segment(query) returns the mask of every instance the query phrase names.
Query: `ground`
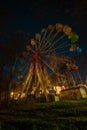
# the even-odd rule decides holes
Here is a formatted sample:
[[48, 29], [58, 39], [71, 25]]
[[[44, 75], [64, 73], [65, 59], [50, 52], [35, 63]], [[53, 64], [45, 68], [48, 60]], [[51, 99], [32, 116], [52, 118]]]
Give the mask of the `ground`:
[[79, 100], [68, 100], [49, 103], [30, 104], [12, 104], [9, 106], [2, 109], [2, 107], [1, 106], [0, 113], [0, 130], [19, 130], [21, 129], [30, 130], [28, 129], [33, 130], [87, 130], [87, 99], [83, 99]]

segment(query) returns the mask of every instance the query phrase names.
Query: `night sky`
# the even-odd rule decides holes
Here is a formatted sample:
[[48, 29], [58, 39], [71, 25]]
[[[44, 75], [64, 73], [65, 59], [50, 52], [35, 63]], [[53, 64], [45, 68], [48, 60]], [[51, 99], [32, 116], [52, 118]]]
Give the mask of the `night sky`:
[[37, 0], [33, 0], [17, 1], [8, 0], [6, 1], [2, 0], [0, 3], [0, 66], [2, 66], [6, 64], [11, 64], [11, 60], [13, 63], [14, 56], [15, 58], [15, 53], [19, 51], [20, 45], [21, 47], [23, 43], [21, 41], [19, 44], [14, 42], [14, 35], [20, 30], [24, 36], [28, 34], [31, 38], [35, 33], [39, 33], [43, 27], [47, 27], [50, 24], [55, 24], [59, 22], [61, 23], [70, 25], [72, 28], [79, 36], [80, 37], [78, 43], [79, 43], [81, 48], [82, 48], [82, 53], [76, 58], [76, 54], [75, 57], [81, 66], [86, 70], [87, 64], [86, 58], [87, 56], [87, 14], [87, 0], [82, 0], [78, 1], [74, 0]]

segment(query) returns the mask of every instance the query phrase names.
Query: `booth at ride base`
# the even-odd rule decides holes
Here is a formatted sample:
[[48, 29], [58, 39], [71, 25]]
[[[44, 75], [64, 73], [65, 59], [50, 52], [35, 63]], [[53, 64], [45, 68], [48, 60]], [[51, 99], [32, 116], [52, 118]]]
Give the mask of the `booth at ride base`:
[[74, 99], [79, 100], [80, 99], [87, 98], [87, 91], [85, 87], [83, 86], [79, 86], [81, 87], [73, 87], [68, 89], [62, 90], [60, 92], [59, 96], [60, 100], [66, 100], [69, 99], [67, 100], [71, 99], [70, 100]]

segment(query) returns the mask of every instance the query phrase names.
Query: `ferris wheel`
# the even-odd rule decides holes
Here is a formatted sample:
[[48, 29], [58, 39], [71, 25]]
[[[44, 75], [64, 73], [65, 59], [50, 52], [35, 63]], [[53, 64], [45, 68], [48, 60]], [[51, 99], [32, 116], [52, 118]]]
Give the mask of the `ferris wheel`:
[[78, 41], [79, 37], [76, 33], [77, 32], [73, 32], [72, 28], [68, 25], [64, 25], [60, 23], [56, 23], [55, 25], [48, 25], [48, 27], [42, 29], [40, 33], [36, 33], [34, 38], [31, 39], [29, 43], [29, 40], [26, 45], [26, 48], [22, 55], [17, 62], [16, 66], [15, 68], [17, 69], [16, 76], [15, 80], [20, 81], [21, 81], [19, 84], [20, 88], [18, 92], [19, 92], [18, 96], [19, 100], [22, 96], [24, 92], [25, 94], [25, 99], [26, 99], [30, 91], [31, 94], [35, 94], [38, 92], [44, 93], [47, 101], [48, 97], [47, 99], [47, 93], [48, 95], [50, 88], [51, 90], [53, 86], [50, 80], [49, 75], [49, 70], [56, 73], [54, 69], [51, 67], [50, 63], [50, 59], [49, 57], [55, 52], [56, 54], [56, 52], [60, 54], [66, 53], [70, 51], [71, 52], [77, 51], [79, 53], [82, 51], [78, 44], [76, 42]]

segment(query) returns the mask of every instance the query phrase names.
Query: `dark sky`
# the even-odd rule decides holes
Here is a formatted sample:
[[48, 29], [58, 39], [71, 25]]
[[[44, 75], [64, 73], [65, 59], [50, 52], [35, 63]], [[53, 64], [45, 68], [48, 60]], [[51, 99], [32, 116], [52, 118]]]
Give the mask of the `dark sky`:
[[74, 28], [77, 32], [86, 31], [87, 27], [86, 22], [87, 24], [87, 1], [85, 0], [80, 0], [79, 2], [75, 0], [38, 0], [37, 1], [33, 0], [26, 0], [22, 2], [20, 0], [16, 2], [16, 1], [7, 0], [7, 1], [2, 0], [2, 1], [0, 4], [0, 12], [1, 16], [0, 24], [0, 28], [4, 31], [10, 32], [17, 31], [17, 29], [22, 29], [31, 33], [33, 32], [34, 33], [41, 30], [39, 29], [43, 28], [42, 27], [52, 23], [60, 22], [66, 24], [68, 24]]
[[[87, 51], [87, 10], [87, 0], [82, 0], [78, 1], [74, 0], [27, 0], [23, 1], [19, 0], [19, 1], [8, 0], [6, 1], [2, 0], [0, 3], [0, 36], [2, 40], [0, 40], [0, 50], [1, 48], [0, 56], [1, 54], [0, 58], [3, 56], [7, 62], [9, 56], [12, 52], [11, 51], [12, 49], [15, 50], [17, 46], [18, 45], [11, 45], [15, 43], [8, 44], [8, 42], [3, 42], [4, 37], [6, 39], [10, 39], [11, 36], [10, 35], [19, 30], [21, 30], [25, 33], [29, 32], [30, 35], [32, 35], [38, 32], [44, 27], [45, 27], [50, 24], [54, 24], [58, 22], [62, 22], [61, 23], [70, 25], [73, 29], [75, 31], [76, 31], [79, 36], [80, 37], [78, 42], [83, 50], [82, 55], [85, 55], [86, 57]], [[5, 58], [6, 53], [6, 51], [8, 56], [6, 57]], [[10, 53], [9, 51], [10, 49]], [[7, 61], [6, 59], [7, 57]]]

